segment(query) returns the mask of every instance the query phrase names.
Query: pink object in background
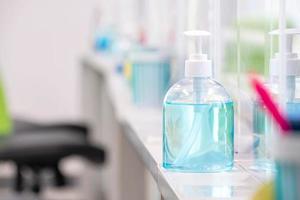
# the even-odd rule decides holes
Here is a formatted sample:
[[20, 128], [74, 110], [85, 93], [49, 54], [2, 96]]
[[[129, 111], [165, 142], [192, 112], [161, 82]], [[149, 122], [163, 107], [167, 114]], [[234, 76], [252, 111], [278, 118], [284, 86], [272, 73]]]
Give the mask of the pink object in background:
[[289, 130], [291, 130], [291, 127], [288, 121], [276, 105], [276, 103], [275, 103], [267, 89], [255, 76], [252, 76], [251, 79], [251, 84], [259, 96], [261, 100], [262, 103], [266, 106], [267, 110], [277, 123], [278, 123], [282, 130], [281, 132], [284, 136], [285, 135], [289, 134]]

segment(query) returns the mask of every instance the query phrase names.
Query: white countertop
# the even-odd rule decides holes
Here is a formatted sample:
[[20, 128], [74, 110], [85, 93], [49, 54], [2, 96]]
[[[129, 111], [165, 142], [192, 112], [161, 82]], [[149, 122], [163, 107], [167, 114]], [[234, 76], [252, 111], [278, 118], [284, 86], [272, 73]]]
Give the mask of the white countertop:
[[169, 172], [162, 168], [162, 113], [160, 108], [139, 108], [132, 104], [130, 91], [128, 85], [122, 76], [116, 74], [113, 60], [111, 59], [91, 54], [83, 58], [83, 62], [86, 62], [105, 77], [107, 90], [112, 102], [115, 113], [124, 130], [125, 136], [132, 145], [141, 158], [145, 166], [151, 173], [158, 185], [164, 199], [196, 200], [203, 199], [250, 199], [253, 193], [262, 182], [271, 175], [263, 172], [256, 172], [248, 168], [250, 162], [245, 160], [235, 161], [235, 167], [231, 172], [213, 173], [187, 173]]

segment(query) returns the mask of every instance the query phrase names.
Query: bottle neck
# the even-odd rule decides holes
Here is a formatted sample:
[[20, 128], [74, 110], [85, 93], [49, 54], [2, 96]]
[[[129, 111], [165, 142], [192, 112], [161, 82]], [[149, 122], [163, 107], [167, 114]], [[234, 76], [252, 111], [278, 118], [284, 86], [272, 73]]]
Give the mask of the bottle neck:
[[[296, 97], [296, 88], [297, 82], [296, 84], [297, 78], [297, 76], [293, 76], [289, 75], [287, 76], [286, 77], [286, 89], [287, 101], [290, 102], [294, 101]], [[279, 81], [279, 77], [277, 76], [271, 76], [269, 84], [270, 84], [270, 88], [271, 87], [278, 92], [279, 88], [278, 87]]]
[[196, 103], [199, 103], [201, 101], [202, 97], [206, 92], [206, 90], [209, 88], [205, 87], [205, 84], [203, 84], [203, 81], [206, 81], [210, 79], [210, 77], [193, 77], [193, 88], [195, 95], [195, 99]]

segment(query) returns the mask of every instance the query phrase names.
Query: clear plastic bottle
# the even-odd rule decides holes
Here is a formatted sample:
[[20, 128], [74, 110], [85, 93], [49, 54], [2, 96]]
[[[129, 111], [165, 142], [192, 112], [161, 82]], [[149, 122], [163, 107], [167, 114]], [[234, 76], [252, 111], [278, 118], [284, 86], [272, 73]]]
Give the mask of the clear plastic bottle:
[[[207, 59], [207, 55], [200, 53], [191, 55], [189, 60], [186, 61], [186, 68], [185, 72], [186, 78], [180, 81], [171, 87], [166, 95], [164, 102], [163, 119], [163, 167], [170, 170], [186, 172], [217, 172], [231, 169], [233, 165], [234, 151], [234, 109], [232, 100], [222, 85], [211, 78], [211, 61]], [[209, 32], [199, 31], [193, 31], [186, 34], [189, 36], [195, 36], [199, 37], [209, 35]]]
[[[273, 139], [273, 132], [272, 128], [271, 121], [267, 115], [265, 109], [260, 107], [262, 106], [260, 104], [256, 99], [253, 104], [253, 128], [254, 138], [253, 149], [255, 164], [255, 168], [259, 169], [268, 170], [275, 170], [274, 160], [271, 153], [271, 142]], [[287, 41], [285, 58], [287, 62], [286, 65], [287, 69], [286, 70], [287, 74], [286, 79], [286, 96], [287, 94], [286, 113], [290, 116], [288, 117], [292, 118], [299, 115], [300, 111], [300, 58], [298, 54], [293, 51], [293, 38], [295, 34], [300, 34], [300, 30], [296, 29], [287, 29], [285, 33]], [[275, 98], [277, 98], [279, 93], [279, 77], [280, 75], [278, 71], [279, 69], [279, 55], [280, 54], [276, 53], [274, 58], [270, 59], [270, 81], [266, 85], [272, 93]], [[279, 30], [275, 30], [269, 33], [273, 36], [279, 36]]]
[[[255, 99], [253, 102], [253, 108], [252, 112], [253, 116], [252, 126], [253, 132], [253, 147], [254, 165], [254, 169], [266, 170], [270, 170], [274, 169], [274, 164], [273, 159], [271, 153], [271, 147], [270, 143], [272, 134], [272, 126], [270, 117], [266, 114], [266, 108], [261, 106], [262, 104], [258, 101], [260, 100]], [[265, 86], [273, 91], [272, 89], [272, 85], [268, 84], [265, 84]], [[273, 93], [274, 97], [276, 94]]]

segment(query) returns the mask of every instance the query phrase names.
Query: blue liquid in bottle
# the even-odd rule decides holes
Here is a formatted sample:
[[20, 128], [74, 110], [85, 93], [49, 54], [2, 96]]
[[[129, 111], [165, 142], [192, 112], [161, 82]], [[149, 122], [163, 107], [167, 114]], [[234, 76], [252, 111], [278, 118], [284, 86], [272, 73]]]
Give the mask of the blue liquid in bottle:
[[300, 102], [296, 101], [292, 101], [294, 102], [288, 102], [287, 105], [287, 114], [291, 117], [298, 116], [296, 117], [300, 116]]
[[[167, 97], [164, 104], [163, 127], [163, 167], [170, 170], [185, 172], [216, 172], [229, 170], [233, 168], [234, 150], [234, 107], [232, 101], [219, 101], [196, 103], [179, 102], [173, 101], [168, 101], [168, 97], [172, 96], [178, 98], [188, 94], [189, 89], [185, 90], [186, 94], [177, 91], [178, 87], [175, 85]], [[200, 85], [204, 85], [203, 88], [216, 84], [218, 84], [211, 80], [207, 80], [208, 84], [204, 80], [199, 82]], [[207, 98], [206, 94], [210, 91], [205, 89], [203, 99]], [[214, 88], [222, 88], [219, 84]], [[183, 81], [182, 85], [188, 84]], [[185, 82], [192, 82], [194, 81], [188, 80]], [[218, 99], [221, 96], [215, 95]]]

